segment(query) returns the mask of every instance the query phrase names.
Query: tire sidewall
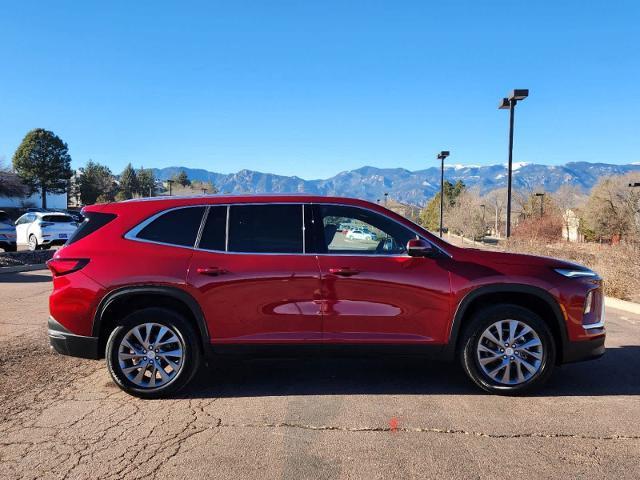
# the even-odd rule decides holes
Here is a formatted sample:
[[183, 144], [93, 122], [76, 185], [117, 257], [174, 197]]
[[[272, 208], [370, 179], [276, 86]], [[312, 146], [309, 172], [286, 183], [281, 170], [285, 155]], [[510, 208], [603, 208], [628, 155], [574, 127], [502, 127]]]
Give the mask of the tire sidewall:
[[[511, 305], [504, 305], [491, 308], [478, 312], [474, 317], [464, 333], [461, 351], [461, 359], [463, 367], [468, 376], [481, 388], [488, 392], [509, 395], [515, 395], [531, 391], [540, 387], [546, 382], [551, 374], [555, 363], [556, 353], [555, 343], [551, 332], [547, 325], [537, 314], [519, 306]], [[489, 326], [498, 321], [508, 319], [517, 320], [526, 324], [535, 330], [543, 344], [543, 359], [539, 370], [528, 380], [522, 384], [511, 386], [498, 383], [489, 377], [482, 371], [477, 358], [477, 346], [482, 334]]]
[[[173, 311], [161, 308], [146, 308], [127, 315], [111, 333], [107, 342], [105, 355], [109, 372], [115, 383], [124, 391], [137, 397], [152, 399], [165, 397], [176, 392], [185, 386], [192, 378], [200, 364], [200, 351], [197, 341], [197, 337], [191, 325], [180, 315]], [[125, 374], [121, 371], [118, 358], [119, 345], [125, 335], [134, 327], [144, 323], [156, 323], [170, 328], [179, 338], [182, 342], [184, 350], [184, 364], [172, 381], [165, 385], [152, 389], [140, 388], [128, 379]]]

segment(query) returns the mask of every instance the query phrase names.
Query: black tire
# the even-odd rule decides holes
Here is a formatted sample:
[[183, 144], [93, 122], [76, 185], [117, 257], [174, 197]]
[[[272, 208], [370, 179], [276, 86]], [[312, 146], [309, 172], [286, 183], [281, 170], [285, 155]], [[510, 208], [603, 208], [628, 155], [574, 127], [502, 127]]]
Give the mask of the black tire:
[[[111, 333], [107, 342], [105, 355], [109, 372], [113, 380], [121, 389], [130, 394], [141, 398], [150, 399], [162, 398], [172, 395], [188, 384], [195, 374], [201, 363], [201, 350], [198, 336], [189, 322], [177, 312], [168, 309], [152, 307], [136, 311], [126, 316], [121, 322]], [[123, 371], [118, 357], [121, 344], [126, 335], [135, 327], [150, 323], [157, 324], [168, 328], [178, 337], [183, 350], [182, 363], [175, 376], [167, 383], [158, 387], [142, 387], [131, 380]], [[153, 359], [144, 361], [153, 363]]]
[[[28, 247], [30, 251], [36, 251], [40, 249], [40, 246], [37, 241], [37, 237], [35, 235], [31, 234], [28, 239]], [[33, 244], [31, 241], [33, 238]]]
[[[460, 346], [459, 354], [463, 369], [473, 382], [487, 392], [504, 395], [516, 395], [529, 393], [541, 387], [551, 376], [556, 361], [556, 346], [551, 331], [545, 322], [535, 313], [518, 305], [503, 304], [481, 310], [475, 314], [464, 330]], [[515, 320], [525, 324], [532, 329], [539, 338], [542, 345], [542, 356], [537, 372], [521, 383], [510, 385], [495, 380], [483, 370], [480, 364], [478, 346], [483, 332], [493, 324], [502, 320]], [[504, 358], [508, 362], [507, 356], [497, 359], [494, 365], [498, 365]], [[518, 367], [512, 362], [510, 368], [519, 368], [526, 373], [524, 367]], [[515, 371], [510, 375], [515, 375]]]
[[4, 251], [7, 252], [16, 252], [17, 250], [17, 245], [10, 245], [5, 247], [4, 246]]

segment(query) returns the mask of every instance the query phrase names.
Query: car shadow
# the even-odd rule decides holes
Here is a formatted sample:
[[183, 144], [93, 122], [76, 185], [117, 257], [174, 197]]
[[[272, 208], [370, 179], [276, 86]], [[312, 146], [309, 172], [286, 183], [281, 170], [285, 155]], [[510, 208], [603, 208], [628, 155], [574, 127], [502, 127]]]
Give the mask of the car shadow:
[[45, 274], [35, 274], [23, 272], [18, 273], [4, 273], [0, 274], [0, 284], [5, 283], [32, 283], [51, 282], [52, 280], [51, 275]]
[[[401, 358], [395, 357], [335, 357], [316, 356], [300, 358], [263, 358], [232, 357], [220, 358], [209, 366], [200, 370], [196, 378], [179, 396], [190, 398], [284, 396], [298, 395], [411, 394], [425, 394], [475, 395], [484, 393], [470, 382], [457, 364], [441, 363], [414, 357]], [[608, 349], [604, 357], [592, 361], [565, 365], [557, 369], [548, 383], [532, 396], [579, 396], [640, 395], [640, 346], [625, 346]]]

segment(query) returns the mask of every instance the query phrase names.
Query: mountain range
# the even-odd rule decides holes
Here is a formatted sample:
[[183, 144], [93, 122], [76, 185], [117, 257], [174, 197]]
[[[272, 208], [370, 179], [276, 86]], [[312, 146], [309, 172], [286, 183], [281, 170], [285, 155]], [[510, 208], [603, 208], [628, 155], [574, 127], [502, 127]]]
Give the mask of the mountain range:
[[[190, 180], [209, 181], [222, 193], [308, 193], [315, 194], [356, 197], [373, 201], [383, 198], [386, 191], [390, 197], [401, 202], [422, 206], [440, 190], [440, 168], [436, 167], [413, 171], [402, 168], [381, 168], [365, 166], [354, 170], [344, 171], [328, 179], [306, 180], [296, 176], [285, 176], [243, 169], [233, 174], [223, 174], [200, 169], [193, 169], [185, 167], [169, 167], [153, 170], [158, 180], [168, 180], [183, 169]], [[538, 188], [552, 193], [565, 184], [575, 185], [588, 192], [602, 176], [619, 175], [634, 171], [640, 172], [640, 163], [620, 165], [602, 163], [572, 162], [562, 165], [548, 165], [529, 163], [514, 163], [513, 184], [515, 189], [522, 188], [529, 189]], [[507, 169], [505, 164], [483, 166], [475, 165], [445, 165], [445, 179], [454, 182], [461, 179], [468, 187], [477, 187], [484, 193], [507, 185]]]

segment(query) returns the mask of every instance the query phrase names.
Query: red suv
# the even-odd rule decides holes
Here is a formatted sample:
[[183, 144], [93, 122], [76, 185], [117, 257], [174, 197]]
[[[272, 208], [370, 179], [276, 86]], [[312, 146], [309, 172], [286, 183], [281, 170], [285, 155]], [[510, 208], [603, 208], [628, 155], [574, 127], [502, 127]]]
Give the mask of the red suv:
[[85, 207], [86, 220], [48, 264], [53, 274], [54, 289], [50, 299], [49, 337], [52, 345], [59, 353], [93, 359], [104, 357], [114, 381], [126, 392], [149, 399], [171, 394], [189, 382], [205, 356], [218, 353], [296, 349], [361, 349], [370, 352], [421, 353], [449, 361], [458, 358], [469, 377], [481, 388], [494, 393], [521, 393], [543, 384], [557, 364], [598, 357], [604, 353], [604, 301], [600, 276], [582, 266], [555, 259], [460, 248], [450, 245], [392, 211], [366, 201], [306, 195], [250, 196], [243, 195], [143, 199]]

